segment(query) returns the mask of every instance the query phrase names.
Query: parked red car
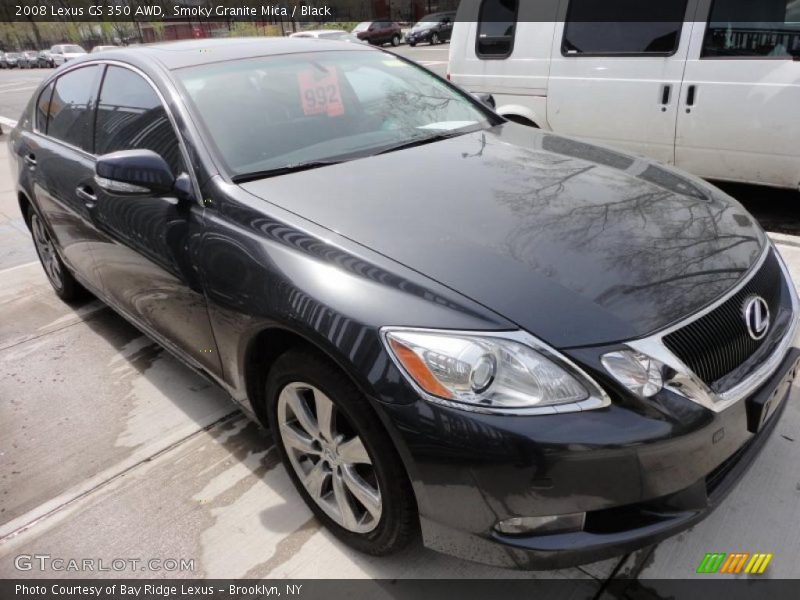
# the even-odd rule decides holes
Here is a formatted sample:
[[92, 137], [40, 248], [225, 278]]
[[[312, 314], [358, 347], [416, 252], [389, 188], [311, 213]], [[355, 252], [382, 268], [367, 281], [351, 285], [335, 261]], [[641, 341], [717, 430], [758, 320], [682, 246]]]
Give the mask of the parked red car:
[[366, 41], [371, 44], [380, 45], [390, 43], [394, 46], [398, 46], [401, 42], [402, 36], [401, 28], [396, 22], [385, 20], [367, 21], [358, 24], [351, 32], [360, 39]]

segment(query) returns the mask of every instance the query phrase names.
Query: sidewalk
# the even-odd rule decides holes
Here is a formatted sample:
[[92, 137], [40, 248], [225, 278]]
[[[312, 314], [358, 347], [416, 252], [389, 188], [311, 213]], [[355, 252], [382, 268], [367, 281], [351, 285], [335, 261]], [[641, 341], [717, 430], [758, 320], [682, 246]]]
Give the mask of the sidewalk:
[[[194, 374], [97, 301], [73, 308], [59, 301], [50, 290], [18, 212], [5, 160], [6, 145], [0, 143], [0, 454], [0, 577], [32, 576], [14, 569], [14, 556], [40, 553], [66, 558], [194, 559], [194, 572], [48, 573], [44, 576], [216, 577], [528, 578], [557, 577], [573, 579], [577, 598], [594, 594], [621, 563], [618, 576], [648, 578], [691, 578], [705, 552], [774, 552], [766, 577], [800, 577], [800, 538], [796, 531], [800, 516], [800, 390], [795, 388], [782, 420], [748, 475], [712, 516], [689, 531], [637, 554], [583, 567], [543, 573], [514, 572], [468, 563], [414, 546], [391, 558], [372, 558], [348, 549], [320, 527], [295, 491], [281, 465], [268, 433], [248, 422], [216, 387]], [[778, 239], [795, 277], [800, 282], [800, 239]]]

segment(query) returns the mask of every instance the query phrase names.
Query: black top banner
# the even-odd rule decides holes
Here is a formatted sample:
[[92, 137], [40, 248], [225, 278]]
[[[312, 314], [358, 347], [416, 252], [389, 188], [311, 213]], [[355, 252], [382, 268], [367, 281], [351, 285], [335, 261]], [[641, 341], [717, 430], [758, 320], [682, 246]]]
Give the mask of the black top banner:
[[[651, 23], [659, 22], [706, 21], [709, 17], [708, 3], [697, 0], [399, 0], [89, 0], [0, 0], [0, 22], [159, 22], [182, 21], [211, 22], [303, 22], [334, 23], [382, 20], [413, 23], [432, 15], [451, 21], [475, 21], [500, 23], [570, 21], [586, 23], [598, 22], [613, 23], [628, 22]], [[792, 0], [713, 0], [712, 20], [734, 24], [774, 24], [800, 30], [800, 2]]]

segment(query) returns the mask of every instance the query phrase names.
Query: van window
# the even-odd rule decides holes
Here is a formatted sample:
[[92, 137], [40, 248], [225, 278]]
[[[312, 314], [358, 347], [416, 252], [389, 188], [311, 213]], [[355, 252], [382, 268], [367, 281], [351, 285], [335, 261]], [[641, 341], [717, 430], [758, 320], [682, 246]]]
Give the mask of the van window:
[[149, 83], [137, 74], [125, 68], [109, 66], [103, 82], [97, 108], [95, 143], [95, 153], [100, 155], [121, 150], [140, 149], [152, 150], [166, 160], [175, 175], [184, 170], [181, 158], [178, 137], [159, 98]]
[[788, 59], [800, 56], [800, 0], [760, 0], [756, 2], [749, 0], [714, 0], [703, 45], [702, 58], [767, 58]]
[[599, 56], [632, 55], [673, 55], [678, 48], [688, 0], [662, 0], [655, 2], [636, 0], [571, 0], [565, 24], [565, 32], [562, 44], [562, 53], [566, 56], [590, 55]]
[[49, 108], [49, 116], [47, 128], [47, 135], [91, 152], [91, 140], [90, 136], [92, 124], [91, 100], [95, 91], [100, 70], [99, 66], [88, 66], [73, 70], [58, 78]]
[[479, 58], [486, 58], [501, 59], [510, 56], [513, 49], [517, 18], [518, 0], [483, 0], [479, 13], [476, 46], [476, 53]]

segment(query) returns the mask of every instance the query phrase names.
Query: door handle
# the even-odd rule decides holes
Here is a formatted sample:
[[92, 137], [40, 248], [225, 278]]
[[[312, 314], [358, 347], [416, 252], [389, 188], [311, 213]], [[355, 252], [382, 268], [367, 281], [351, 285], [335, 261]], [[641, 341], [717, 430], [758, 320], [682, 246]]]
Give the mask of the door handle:
[[78, 197], [84, 201], [87, 207], [91, 208], [95, 205], [97, 201], [97, 197], [94, 193], [93, 189], [89, 186], [85, 185], [81, 185], [76, 188], [75, 192]]
[[35, 155], [33, 153], [29, 153], [24, 156], [24, 160], [29, 166], [34, 167], [35, 167], [37, 163]]
[[691, 85], [688, 87], [686, 103], [687, 107], [686, 112], [691, 113], [692, 108], [695, 104], [697, 93], [697, 85]]
[[666, 112], [667, 108], [666, 107], [671, 103], [672, 85], [670, 84], [664, 84], [662, 87], [661, 101], [662, 107], [662, 112]]

